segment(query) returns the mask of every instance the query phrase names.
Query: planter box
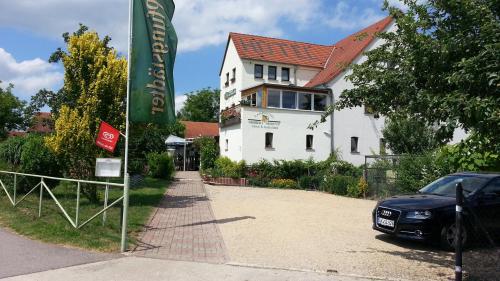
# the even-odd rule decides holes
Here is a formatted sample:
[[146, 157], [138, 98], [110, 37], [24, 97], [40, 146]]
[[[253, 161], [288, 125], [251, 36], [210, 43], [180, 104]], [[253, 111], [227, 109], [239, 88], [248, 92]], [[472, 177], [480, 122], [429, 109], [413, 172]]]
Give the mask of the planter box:
[[234, 178], [221, 177], [213, 178], [215, 177], [204, 176], [203, 179], [204, 183], [212, 185], [216, 185], [237, 186], [249, 186], [248, 181], [246, 178], [238, 178], [234, 179]]

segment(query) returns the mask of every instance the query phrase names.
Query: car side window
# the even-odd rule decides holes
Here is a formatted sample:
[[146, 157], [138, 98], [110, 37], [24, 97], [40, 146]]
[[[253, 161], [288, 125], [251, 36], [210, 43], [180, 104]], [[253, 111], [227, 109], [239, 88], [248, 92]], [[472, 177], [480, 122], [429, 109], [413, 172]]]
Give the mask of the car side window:
[[495, 194], [499, 196], [500, 196], [500, 178], [494, 180], [490, 183], [483, 189], [483, 193], [486, 194]]

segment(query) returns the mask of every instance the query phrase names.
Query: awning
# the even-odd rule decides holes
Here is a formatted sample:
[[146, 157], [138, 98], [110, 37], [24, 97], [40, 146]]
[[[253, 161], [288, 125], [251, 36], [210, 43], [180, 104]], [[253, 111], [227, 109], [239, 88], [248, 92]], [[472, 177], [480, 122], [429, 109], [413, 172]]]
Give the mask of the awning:
[[187, 141], [186, 139], [182, 138], [179, 137], [174, 135], [170, 135], [165, 142], [167, 146], [168, 145], [182, 145], [191, 143], [191, 141]]

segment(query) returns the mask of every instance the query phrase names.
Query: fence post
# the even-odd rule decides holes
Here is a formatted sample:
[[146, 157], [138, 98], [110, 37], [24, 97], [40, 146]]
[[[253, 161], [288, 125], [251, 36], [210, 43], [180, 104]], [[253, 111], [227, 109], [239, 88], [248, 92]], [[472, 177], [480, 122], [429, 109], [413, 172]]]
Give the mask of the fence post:
[[[104, 203], [104, 208], [105, 210], [108, 205], [109, 190], [109, 186], [107, 183], [105, 188]], [[104, 226], [106, 221], [107, 215], [107, 211], [104, 211], [103, 214], [103, 226]], [[109, 183], [109, 179], [108, 178], [106, 182]]]
[[75, 224], [76, 228], [78, 228], [79, 218], [80, 200], [81, 184], [79, 181], [77, 184], [77, 196], [76, 209]]
[[44, 189], [43, 182], [44, 184], [43, 176], [41, 179], [40, 190], [39, 207], [39, 212], [38, 216], [40, 219], [41, 215], [42, 206], [43, 192], [43, 187]]
[[125, 252], [127, 247], [127, 221], [128, 210], [129, 200], [129, 196], [130, 178], [128, 172], [125, 176], [124, 194], [123, 199], [123, 208], [122, 223], [121, 244], [121, 252]]
[[456, 220], [455, 224], [456, 228], [455, 247], [455, 281], [462, 281], [462, 232], [463, 218], [462, 214], [463, 210], [463, 204], [464, 200], [463, 195], [463, 189], [462, 182], [458, 182], [456, 186]]
[[14, 185], [13, 196], [14, 208], [16, 205], [16, 195], [17, 191], [16, 193], [17, 185], [17, 174], [14, 174]]

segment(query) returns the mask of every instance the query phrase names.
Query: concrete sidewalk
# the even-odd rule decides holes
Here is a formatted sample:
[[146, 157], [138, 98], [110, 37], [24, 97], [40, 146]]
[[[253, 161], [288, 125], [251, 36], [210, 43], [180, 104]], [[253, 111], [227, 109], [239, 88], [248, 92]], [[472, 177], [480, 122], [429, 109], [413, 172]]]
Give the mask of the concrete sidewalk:
[[295, 281], [368, 281], [374, 279], [365, 279], [354, 277], [322, 274], [315, 272], [308, 272], [287, 270], [258, 268], [232, 265], [201, 263], [133, 257], [126, 257], [124, 258], [84, 265], [60, 269], [39, 273], [5, 279], [11, 281], [64, 281], [68, 280], [77, 281], [81, 280], [104, 281], [114, 280], [127, 281], [143, 280], [154, 281], [272, 281], [278, 280]]

